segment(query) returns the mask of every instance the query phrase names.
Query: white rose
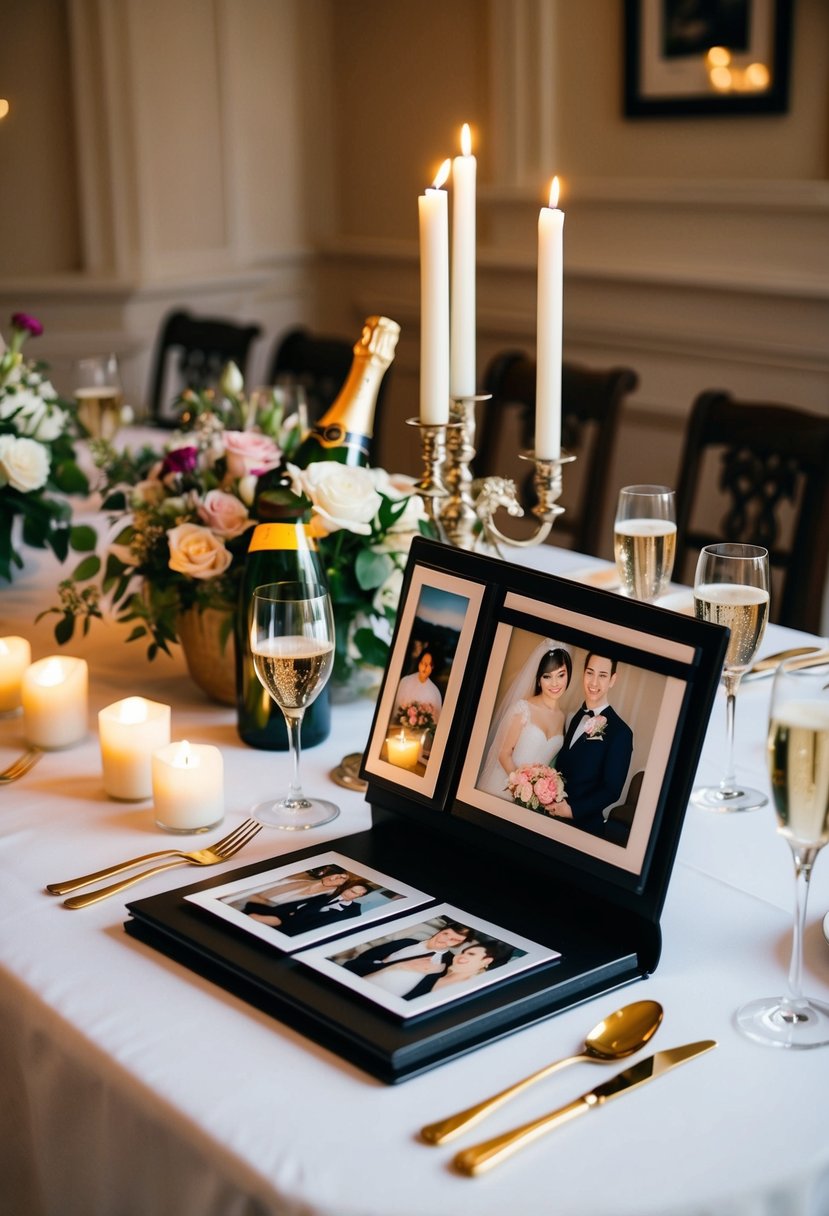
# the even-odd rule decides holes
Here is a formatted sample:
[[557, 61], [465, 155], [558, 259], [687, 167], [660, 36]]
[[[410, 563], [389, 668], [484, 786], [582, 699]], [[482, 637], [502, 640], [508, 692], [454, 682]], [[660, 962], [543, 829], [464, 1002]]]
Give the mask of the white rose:
[[168, 541], [170, 550], [169, 567], [173, 570], [193, 578], [207, 580], [221, 576], [231, 564], [232, 556], [225, 546], [224, 541], [213, 534], [209, 528], [189, 523], [184, 523], [170, 530], [168, 534]]
[[394, 610], [398, 607], [403, 580], [403, 571], [396, 567], [382, 585], [377, 589], [372, 602], [373, 609], [379, 614], [383, 614], [386, 608]]
[[49, 451], [40, 443], [33, 439], [6, 434], [0, 437], [0, 486], [7, 484], [18, 491], [25, 493], [41, 488], [47, 481], [50, 465]]
[[240, 535], [250, 526], [251, 522], [247, 509], [243, 503], [233, 495], [219, 490], [210, 490], [197, 508], [198, 517], [217, 535], [229, 539]]
[[315, 462], [300, 474], [298, 480], [304, 493], [311, 499], [315, 512], [315, 524], [326, 534], [343, 528], [359, 535], [370, 535], [372, 521], [380, 508], [382, 500], [375, 488], [371, 470], [360, 467], [348, 467], [335, 462]]

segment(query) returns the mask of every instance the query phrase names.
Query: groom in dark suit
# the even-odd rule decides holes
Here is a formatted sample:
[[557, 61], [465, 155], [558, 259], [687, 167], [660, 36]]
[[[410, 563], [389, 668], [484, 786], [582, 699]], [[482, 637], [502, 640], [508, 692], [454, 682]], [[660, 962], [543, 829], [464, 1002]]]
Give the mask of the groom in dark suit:
[[583, 676], [584, 704], [572, 717], [554, 765], [565, 781], [565, 798], [548, 809], [548, 814], [572, 822], [574, 826], [600, 836], [604, 834], [605, 821], [602, 812], [619, 800], [628, 774], [633, 748], [633, 736], [630, 728], [609, 704], [609, 692], [617, 680], [616, 659], [591, 652], [586, 656]]

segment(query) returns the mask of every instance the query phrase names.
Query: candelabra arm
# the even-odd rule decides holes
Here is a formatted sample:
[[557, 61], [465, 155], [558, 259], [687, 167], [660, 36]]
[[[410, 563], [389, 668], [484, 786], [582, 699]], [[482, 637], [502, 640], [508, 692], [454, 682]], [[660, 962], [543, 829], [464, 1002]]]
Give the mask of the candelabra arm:
[[506, 536], [493, 521], [498, 508], [504, 508], [512, 516], [523, 516], [524, 512], [519, 502], [514, 481], [498, 477], [484, 478], [474, 506], [488, 540], [503, 556], [502, 549], [531, 548], [543, 543], [549, 535], [556, 520], [565, 510], [557, 501], [562, 491], [562, 466], [575, 460], [575, 456], [564, 452], [555, 460], [538, 458], [531, 454], [522, 454], [520, 458], [533, 460], [535, 464], [533, 482], [538, 502], [531, 510], [539, 522], [531, 535], [523, 539]]

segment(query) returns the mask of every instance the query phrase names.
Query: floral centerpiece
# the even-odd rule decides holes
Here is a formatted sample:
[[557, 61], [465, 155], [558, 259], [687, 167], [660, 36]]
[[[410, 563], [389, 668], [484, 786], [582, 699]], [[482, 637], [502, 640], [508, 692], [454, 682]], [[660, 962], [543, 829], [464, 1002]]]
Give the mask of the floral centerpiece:
[[508, 792], [515, 802], [529, 810], [545, 812], [547, 807], [562, 800], [564, 796], [564, 781], [558, 771], [549, 766], [541, 764], [521, 766], [508, 775]]
[[223, 378], [221, 396], [188, 393], [182, 398], [188, 429], [172, 434], [163, 451], [119, 452], [101, 440], [91, 446], [104, 475], [103, 510], [110, 512], [110, 527], [102, 549], [59, 585], [59, 604], [46, 611], [60, 615], [54, 633], [61, 644], [72, 638], [76, 625], [107, 615], [134, 624], [127, 641], [145, 639], [150, 659], [180, 640], [181, 615], [189, 610], [219, 609], [223, 615], [223, 643], [232, 630], [253, 515], [257, 477], [273, 469], [285, 468], [286, 493], [292, 494], [314, 533], [329, 582], [337, 634], [335, 677], [344, 682], [356, 667], [384, 666], [389, 644], [381, 635], [394, 620], [409, 544], [425, 519], [422, 503], [410, 486], [381, 469], [349, 468], [333, 462], [316, 463], [301, 471], [289, 463], [302, 435], [295, 415], [286, 417], [278, 388], [255, 406], [243, 396], [239, 371], [230, 364]]
[[72, 404], [61, 401], [45, 373], [45, 366], [24, 360], [22, 350], [26, 337], [42, 335], [43, 327], [37, 319], [21, 312], [11, 318], [11, 336], [7, 349], [0, 338], [0, 579], [11, 581], [14, 567], [23, 568], [23, 559], [12, 543], [12, 525], [16, 516], [22, 517], [22, 538], [24, 545], [51, 549], [61, 561], [65, 559], [71, 545], [82, 550], [91, 542], [89, 529], [70, 529], [71, 509], [63, 495], [88, 491], [87, 480], [75, 461], [73, 440], [80, 432]]
[[425, 731], [434, 736], [437, 724], [434, 714], [434, 706], [427, 703], [413, 701], [400, 705], [397, 721], [404, 727], [414, 730]]

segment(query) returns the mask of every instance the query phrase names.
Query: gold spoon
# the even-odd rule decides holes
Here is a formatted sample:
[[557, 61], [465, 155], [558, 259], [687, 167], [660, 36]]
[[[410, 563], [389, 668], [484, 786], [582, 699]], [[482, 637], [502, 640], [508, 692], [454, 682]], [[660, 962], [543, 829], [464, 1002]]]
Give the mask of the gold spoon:
[[439, 1145], [453, 1138], [466, 1128], [474, 1125], [505, 1102], [534, 1083], [575, 1062], [584, 1061], [609, 1063], [632, 1055], [648, 1042], [656, 1032], [663, 1018], [663, 1008], [658, 1002], [646, 1000], [633, 1003], [615, 1011], [596, 1025], [586, 1037], [583, 1052], [551, 1063], [491, 1097], [465, 1110], [422, 1128], [420, 1134], [424, 1141], [432, 1145]]

